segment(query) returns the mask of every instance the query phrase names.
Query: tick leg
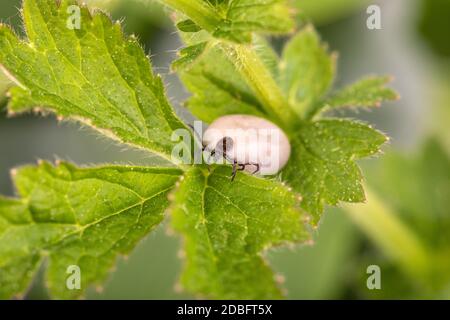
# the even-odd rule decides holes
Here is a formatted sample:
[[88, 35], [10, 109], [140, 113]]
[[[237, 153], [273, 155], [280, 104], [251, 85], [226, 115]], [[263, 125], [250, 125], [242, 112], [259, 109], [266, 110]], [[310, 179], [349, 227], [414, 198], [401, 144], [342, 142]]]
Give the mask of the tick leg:
[[244, 169], [248, 166], [255, 166], [256, 168], [257, 169], [250, 173], [253, 175], [259, 172], [260, 170], [260, 164], [248, 163], [240, 165], [239, 164], [240, 168], [239, 171], [246, 170]]
[[238, 164], [235, 160], [233, 163], [233, 170], [232, 177], [232, 181], [234, 181], [234, 179], [237, 173], [237, 171], [243, 171], [245, 170], [247, 166], [252, 165], [256, 166], [256, 170], [250, 174], [255, 174], [259, 172], [260, 170], [260, 165], [258, 164], [246, 163], [248, 164]]
[[260, 170], [260, 164], [254, 164], [252, 165], [256, 166], [256, 170], [253, 172], [252, 173], [253, 175], [259, 172]]
[[215, 155], [215, 150], [212, 150], [209, 154], [206, 160], [207, 164], [209, 164], [211, 157], [214, 157]]
[[232, 171], [231, 181], [233, 182], [236, 176], [237, 172], [237, 163], [238, 162], [234, 161], [232, 167], [233, 170]]
[[215, 157], [216, 153], [214, 149], [210, 154], [208, 158], [208, 164], [212, 156], [213, 157], [215, 161]]
[[210, 164], [209, 164], [211, 157], [213, 157], [215, 154], [215, 150], [209, 151], [211, 150], [208, 150], [207, 146], [203, 146], [202, 149], [202, 153], [205, 152], [206, 149], [209, 153], [206, 159], [205, 159], [206, 161], [208, 172], [211, 173]]

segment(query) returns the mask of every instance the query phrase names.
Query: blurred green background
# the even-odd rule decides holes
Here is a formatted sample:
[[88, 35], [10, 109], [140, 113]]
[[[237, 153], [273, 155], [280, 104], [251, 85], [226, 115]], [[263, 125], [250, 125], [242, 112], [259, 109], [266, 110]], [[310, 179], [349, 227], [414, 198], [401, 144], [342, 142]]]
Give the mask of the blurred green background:
[[[380, 241], [341, 209], [328, 209], [315, 236], [316, 240], [313, 246], [290, 249], [286, 248], [270, 251], [267, 256], [277, 272], [284, 275], [289, 299], [450, 298], [450, 52], [450, 0], [395, 0], [377, 1], [382, 13], [382, 30], [368, 30], [366, 26], [368, 0], [293, 0], [301, 21], [312, 20], [331, 49], [339, 52], [337, 87], [341, 86], [367, 74], [392, 74], [395, 78], [393, 85], [402, 95], [401, 101], [384, 105], [379, 109], [366, 112], [337, 114], [369, 120], [392, 138], [391, 144], [385, 148], [386, 157], [366, 161], [363, 165], [367, 174], [367, 183], [396, 221], [403, 225], [423, 244], [430, 256], [430, 268], [423, 277], [411, 275]], [[81, 128], [72, 123], [59, 123], [54, 119], [29, 116], [7, 119], [4, 111], [8, 81], [0, 75], [0, 194], [14, 195], [9, 175], [10, 168], [42, 159], [62, 158], [80, 164], [96, 164], [106, 162], [142, 164], [152, 164], [156, 160], [140, 152], [123, 148], [85, 128]], [[165, 234], [166, 226], [160, 226], [158, 230], [147, 237], [127, 259], [121, 258], [105, 287], [89, 290], [87, 299], [167, 299], [192, 297], [177, 290], [175, 286], [181, 263], [177, 257], [179, 239]], [[127, 33], [135, 33], [151, 54], [156, 70], [164, 76], [172, 102], [178, 106], [188, 96], [175, 75], [169, 73], [169, 65], [181, 44], [162, 8], [148, 0], [88, 0], [87, 3], [109, 10], [115, 19], [123, 19]], [[19, 11], [20, 0], [2, 0], [0, 4], [0, 18], [2, 22], [14, 25], [17, 32], [21, 32]], [[368, 290], [366, 284], [368, 265], [380, 265], [382, 272], [382, 290]], [[43, 299], [47, 297], [42, 281], [42, 271], [27, 295], [28, 299]], [[382, 209], [372, 207], [370, 201], [366, 209], [376, 213]], [[405, 257], [406, 264], [415, 262]], [[388, 246], [395, 247], [398, 243], [392, 242]]]

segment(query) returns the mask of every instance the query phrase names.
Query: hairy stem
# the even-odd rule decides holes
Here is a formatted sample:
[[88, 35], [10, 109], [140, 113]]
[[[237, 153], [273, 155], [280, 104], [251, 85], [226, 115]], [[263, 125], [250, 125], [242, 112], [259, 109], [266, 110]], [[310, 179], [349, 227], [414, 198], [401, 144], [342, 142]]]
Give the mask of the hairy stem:
[[414, 278], [426, 279], [430, 268], [430, 258], [424, 245], [407, 226], [402, 223], [386, 204], [373, 192], [366, 185], [367, 200], [367, 204], [347, 204], [343, 206], [345, 212], [350, 218], [374, 243], [383, 253], [394, 261], [409, 275]]
[[249, 45], [235, 44], [225, 46], [228, 55], [246, 81], [258, 98], [267, 114], [278, 120], [288, 128], [292, 128], [293, 124], [298, 120], [296, 115], [286, 102], [285, 98], [273, 77], [253, 48]]

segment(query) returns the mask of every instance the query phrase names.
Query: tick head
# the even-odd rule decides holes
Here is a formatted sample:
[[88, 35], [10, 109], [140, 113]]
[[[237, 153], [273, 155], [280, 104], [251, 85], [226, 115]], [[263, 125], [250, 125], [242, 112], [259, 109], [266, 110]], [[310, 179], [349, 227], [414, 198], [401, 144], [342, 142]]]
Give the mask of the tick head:
[[215, 153], [224, 157], [228, 156], [227, 155], [227, 151], [230, 151], [233, 147], [233, 143], [234, 145], [233, 139], [230, 137], [225, 136], [220, 140], [217, 143], [215, 149]]

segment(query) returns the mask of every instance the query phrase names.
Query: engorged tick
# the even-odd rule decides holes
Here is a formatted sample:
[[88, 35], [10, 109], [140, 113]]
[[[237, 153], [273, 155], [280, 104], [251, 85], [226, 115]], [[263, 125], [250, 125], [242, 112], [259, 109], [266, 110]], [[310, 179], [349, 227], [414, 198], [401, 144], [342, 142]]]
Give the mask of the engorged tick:
[[247, 171], [252, 174], [269, 175], [273, 175], [279, 172], [286, 164], [289, 159], [291, 148], [289, 141], [285, 133], [275, 124], [265, 119], [259, 117], [248, 115], [228, 115], [216, 119], [208, 128], [205, 132], [202, 139], [203, 150], [207, 152], [207, 162], [209, 162], [211, 157], [215, 158], [220, 157], [232, 164], [233, 168], [231, 178], [233, 182], [238, 171]]

